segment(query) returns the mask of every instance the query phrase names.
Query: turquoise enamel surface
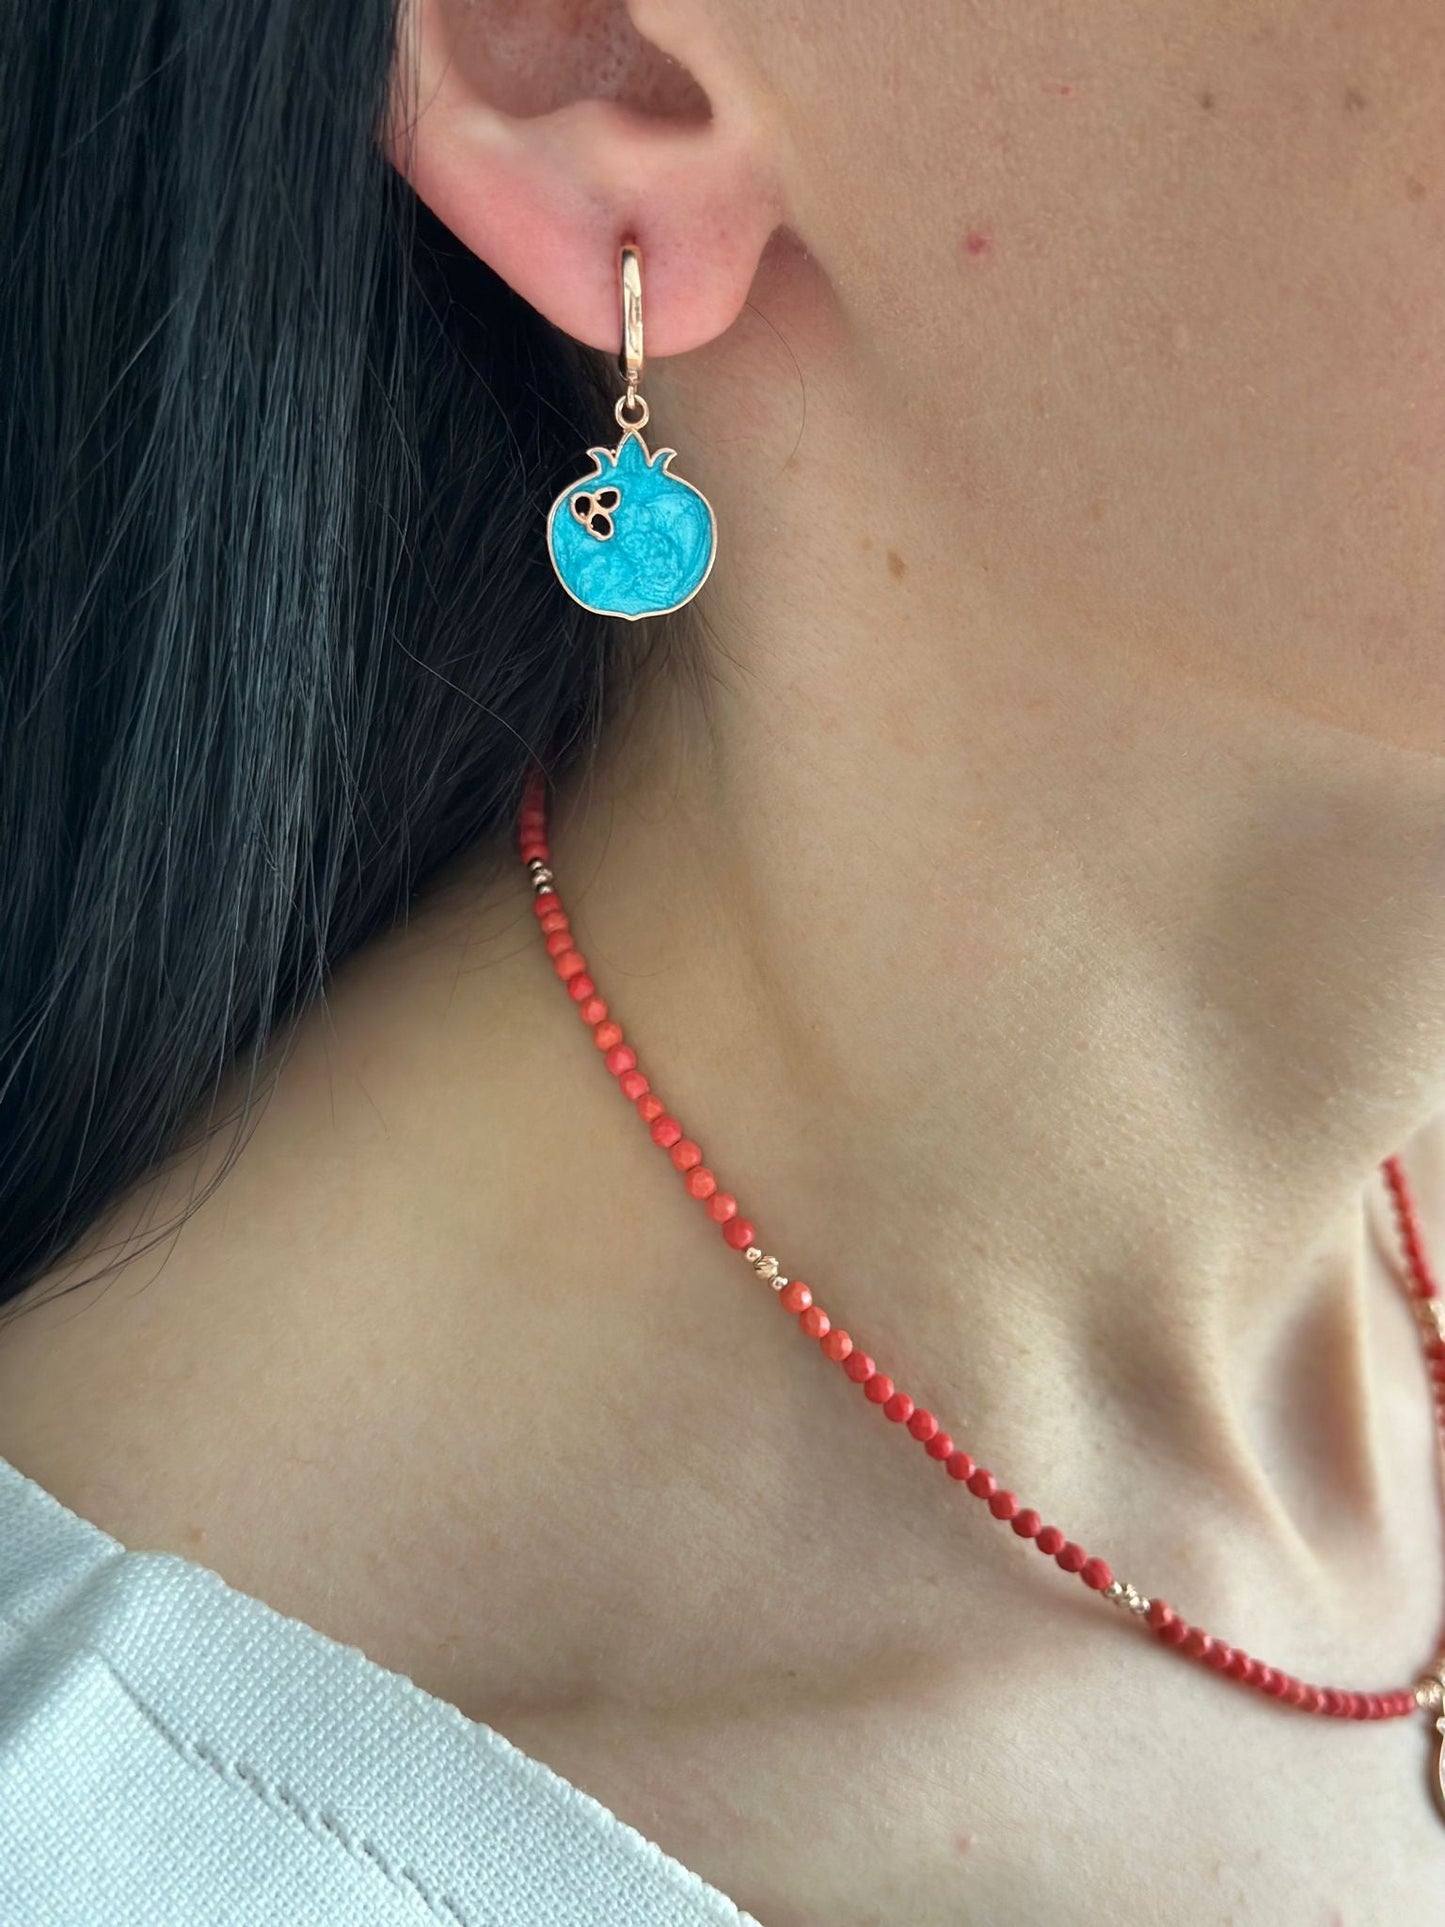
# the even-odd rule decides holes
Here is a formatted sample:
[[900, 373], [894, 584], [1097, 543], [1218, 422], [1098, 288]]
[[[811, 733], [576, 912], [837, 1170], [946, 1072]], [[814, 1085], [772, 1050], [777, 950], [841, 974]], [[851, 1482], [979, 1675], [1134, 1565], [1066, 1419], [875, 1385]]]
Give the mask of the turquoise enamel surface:
[[688, 601], [702, 585], [712, 565], [716, 537], [713, 510], [697, 488], [667, 471], [676, 451], [666, 447], [651, 456], [639, 432], [627, 431], [615, 450], [590, 448], [596, 472], [566, 488], [553, 503], [548, 520], [548, 547], [557, 574], [575, 600], [593, 610], [631, 620], [666, 613]]

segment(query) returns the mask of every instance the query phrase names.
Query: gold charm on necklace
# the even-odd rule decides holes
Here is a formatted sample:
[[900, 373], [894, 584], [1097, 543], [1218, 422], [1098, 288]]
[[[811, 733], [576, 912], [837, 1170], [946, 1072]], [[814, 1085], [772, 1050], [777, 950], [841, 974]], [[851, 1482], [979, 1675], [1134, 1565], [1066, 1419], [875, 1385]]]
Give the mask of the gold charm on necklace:
[[1417, 1701], [1421, 1708], [1433, 1716], [1432, 1725], [1437, 1737], [1433, 1770], [1431, 1775], [1432, 1787], [1441, 1817], [1445, 1820], [1445, 1666], [1440, 1655], [1434, 1663], [1438, 1670], [1427, 1673], [1420, 1678], [1415, 1689]]

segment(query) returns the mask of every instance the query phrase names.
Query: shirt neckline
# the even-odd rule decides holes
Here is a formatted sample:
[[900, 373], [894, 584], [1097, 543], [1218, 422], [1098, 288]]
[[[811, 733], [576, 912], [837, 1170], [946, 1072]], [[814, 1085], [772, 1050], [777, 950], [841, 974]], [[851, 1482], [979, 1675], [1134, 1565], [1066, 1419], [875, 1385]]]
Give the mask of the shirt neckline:
[[[731, 1899], [587, 1791], [507, 1738], [502, 1732], [351, 1645], [229, 1583], [203, 1561], [182, 1554], [127, 1546], [0, 1454], [0, 1517], [12, 1506], [32, 1553], [41, 1541], [44, 1571], [21, 1586], [20, 1608], [24, 1618], [40, 1615], [53, 1603], [85, 1585], [98, 1570], [123, 1568], [134, 1577], [185, 1577], [201, 1605], [244, 1621], [269, 1639], [283, 1639], [301, 1663], [404, 1697], [435, 1728], [464, 1734], [485, 1748], [500, 1771], [585, 1820], [615, 1858], [620, 1847], [674, 1885], [694, 1904], [688, 1918], [751, 1927], [760, 1925]], [[0, 1533], [0, 1633], [6, 1624], [7, 1535]]]

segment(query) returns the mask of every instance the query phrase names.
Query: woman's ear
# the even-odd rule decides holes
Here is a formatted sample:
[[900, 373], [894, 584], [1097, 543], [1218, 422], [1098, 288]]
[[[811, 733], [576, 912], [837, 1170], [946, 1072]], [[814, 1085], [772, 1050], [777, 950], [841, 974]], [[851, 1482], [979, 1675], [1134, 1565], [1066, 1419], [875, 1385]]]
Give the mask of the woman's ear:
[[402, 0], [394, 76], [383, 141], [387, 155], [437, 217], [549, 321], [593, 348], [617, 351], [621, 335], [617, 251], [624, 238], [639, 243], [645, 268], [645, 344], [648, 355], [682, 353], [721, 335], [744, 306], [763, 247], [783, 215], [775, 162], [775, 121], [770, 102], [726, 36], [727, 7], [697, 0], [428, 0]]

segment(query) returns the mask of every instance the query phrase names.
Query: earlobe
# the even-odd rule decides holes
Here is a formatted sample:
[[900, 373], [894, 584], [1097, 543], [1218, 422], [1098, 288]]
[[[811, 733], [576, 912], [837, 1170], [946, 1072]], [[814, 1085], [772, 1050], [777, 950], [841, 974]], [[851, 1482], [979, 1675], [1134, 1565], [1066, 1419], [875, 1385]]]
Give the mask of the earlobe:
[[[409, 0], [399, 31], [394, 81], [383, 141], [386, 154], [436, 216], [548, 320], [586, 345], [615, 352], [618, 346], [617, 247], [623, 237], [640, 242], [648, 265], [648, 352], [661, 357], [694, 349], [724, 333], [742, 309], [767, 240], [783, 214], [760, 116], [730, 69], [692, 75], [713, 107], [709, 118], [644, 112], [622, 100], [581, 97], [530, 115], [507, 110], [516, 89], [492, 61], [475, 0]], [[693, 37], [688, 50], [695, 65], [706, 57]]]

